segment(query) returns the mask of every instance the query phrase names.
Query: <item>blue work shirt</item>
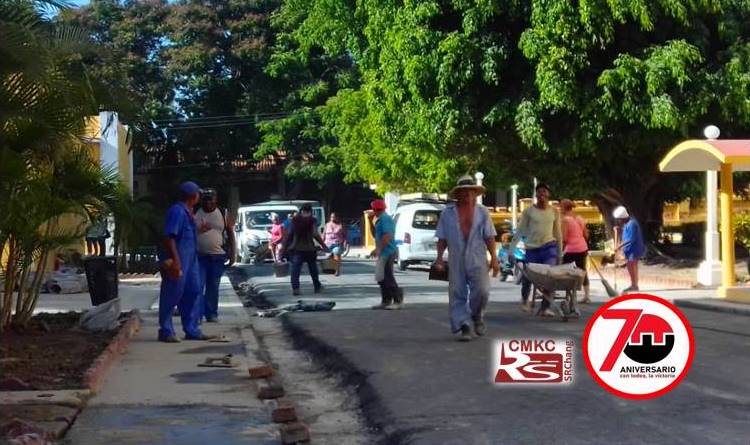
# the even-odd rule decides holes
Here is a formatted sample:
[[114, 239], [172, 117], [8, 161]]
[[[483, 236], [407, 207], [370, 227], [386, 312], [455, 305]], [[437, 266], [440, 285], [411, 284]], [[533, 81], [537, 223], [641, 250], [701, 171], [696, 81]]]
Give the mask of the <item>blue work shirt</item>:
[[496, 231], [487, 208], [476, 204], [471, 228], [468, 239], [464, 239], [460, 226], [458, 211], [456, 204], [450, 204], [442, 213], [438, 222], [436, 233], [438, 239], [446, 241], [449, 254], [449, 274], [457, 273], [462, 270], [470, 273], [474, 271], [486, 272], [488, 268], [486, 240], [496, 236]]
[[645, 253], [645, 246], [640, 226], [636, 219], [630, 218], [628, 222], [624, 225], [622, 239], [623, 245], [623, 252], [627, 258], [641, 258]]
[[380, 255], [382, 257], [391, 255], [396, 253], [397, 247], [395, 243], [395, 223], [392, 217], [384, 212], [377, 218], [375, 225], [375, 231], [376, 245], [380, 246], [383, 236], [389, 232], [391, 235], [391, 239], [387, 246], [381, 250]]
[[[183, 269], [186, 269], [197, 257], [197, 250], [196, 246], [197, 242], [196, 225], [192, 213], [184, 203], [177, 203], [170, 207], [167, 212], [166, 221], [164, 229], [164, 236], [174, 238], [177, 250]], [[167, 252], [167, 259], [170, 254]]]

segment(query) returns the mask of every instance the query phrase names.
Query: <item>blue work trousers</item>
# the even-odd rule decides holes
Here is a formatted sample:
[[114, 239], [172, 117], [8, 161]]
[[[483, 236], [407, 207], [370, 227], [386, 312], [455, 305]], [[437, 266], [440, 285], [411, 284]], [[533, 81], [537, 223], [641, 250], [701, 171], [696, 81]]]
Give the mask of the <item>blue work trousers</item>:
[[483, 322], [483, 317], [489, 297], [490, 287], [488, 268], [476, 268], [469, 272], [465, 268], [452, 265], [449, 269], [449, 305], [451, 329], [453, 333], [460, 331], [462, 325], [469, 325], [470, 322], [477, 323]]
[[[527, 249], [525, 261], [528, 263], [547, 264], [547, 265], [554, 266], [558, 264], [558, 256], [557, 243], [553, 241], [537, 248], [531, 249]], [[523, 303], [526, 303], [530, 295], [531, 287], [531, 282], [523, 275], [521, 283], [521, 291]]]
[[219, 306], [219, 289], [221, 278], [224, 272], [226, 258], [226, 254], [217, 254], [215, 255], [199, 255], [198, 260], [200, 269], [201, 281], [201, 303], [197, 304], [195, 309], [199, 311], [196, 315], [197, 320], [200, 321], [204, 315], [206, 319], [217, 319]]
[[172, 279], [162, 272], [162, 280], [159, 301], [159, 340], [175, 335], [172, 319], [173, 310], [176, 305], [179, 309], [181, 318], [182, 327], [186, 337], [200, 337], [201, 335], [194, 309], [196, 302], [199, 298], [200, 290], [200, 273], [197, 258], [183, 265], [183, 275], [176, 279]]

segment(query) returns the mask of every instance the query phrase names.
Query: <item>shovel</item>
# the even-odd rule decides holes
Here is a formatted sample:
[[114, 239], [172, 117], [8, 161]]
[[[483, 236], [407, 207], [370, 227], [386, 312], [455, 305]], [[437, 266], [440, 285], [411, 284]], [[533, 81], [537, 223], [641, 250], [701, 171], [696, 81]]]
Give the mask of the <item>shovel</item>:
[[[599, 276], [607, 294], [608, 294], [609, 298], [614, 298], [619, 296], [619, 293], [609, 283], [603, 276], [599, 269], [596, 265], [594, 261], [590, 261]], [[616, 277], [616, 270], [615, 275]]]

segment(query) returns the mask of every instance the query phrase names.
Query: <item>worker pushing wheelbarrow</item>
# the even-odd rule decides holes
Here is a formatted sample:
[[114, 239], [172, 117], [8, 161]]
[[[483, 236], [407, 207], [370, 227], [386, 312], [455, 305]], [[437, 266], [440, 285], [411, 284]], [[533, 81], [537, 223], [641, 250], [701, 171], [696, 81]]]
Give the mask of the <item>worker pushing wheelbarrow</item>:
[[[548, 308], [565, 322], [570, 318], [580, 318], [580, 312], [576, 306], [577, 291], [581, 289], [586, 273], [572, 263], [555, 266], [544, 264], [522, 262], [520, 268], [525, 278], [531, 282], [532, 288], [530, 305], [533, 310], [538, 299], [541, 303], [535, 315], [543, 315]], [[561, 290], [561, 294], [556, 293]]]

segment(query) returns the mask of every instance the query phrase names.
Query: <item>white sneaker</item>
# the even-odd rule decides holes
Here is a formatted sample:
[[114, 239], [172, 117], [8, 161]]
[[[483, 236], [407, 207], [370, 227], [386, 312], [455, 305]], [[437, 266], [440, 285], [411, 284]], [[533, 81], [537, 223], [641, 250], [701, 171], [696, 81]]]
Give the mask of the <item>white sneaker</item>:
[[386, 309], [385, 308], [389, 305], [383, 304], [385, 303], [382, 303], [375, 305], [371, 307], [371, 309], [376, 310]]
[[402, 305], [398, 303], [393, 303], [384, 307], [383, 309], [388, 310], [400, 310], [402, 307]]

